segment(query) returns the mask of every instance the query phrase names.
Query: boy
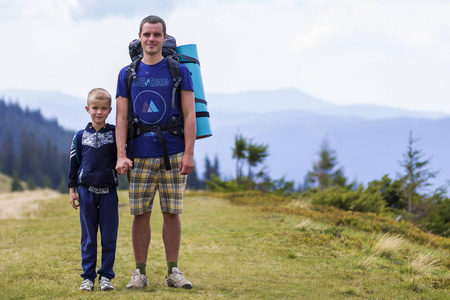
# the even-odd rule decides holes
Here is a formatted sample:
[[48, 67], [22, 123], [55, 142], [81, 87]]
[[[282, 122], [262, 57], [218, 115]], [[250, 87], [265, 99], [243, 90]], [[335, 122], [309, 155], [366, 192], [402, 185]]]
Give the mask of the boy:
[[[84, 280], [79, 289], [83, 291], [92, 291], [94, 287], [94, 282], [98, 272], [100, 277], [99, 282], [101, 291], [115, 289], [111, 282], [115, 275], [113, 268], [115, 258], [118, 224], [118, 198], [116, 190], [118, 180], [115, 168], [117, 157], [117, 153], [115, 141], [115, 125], [106, 124], [106, 120], [112, 109], [111, 104], [111, 95], [104, 89], [98, 88], [90, 91], [87, 98], [86, 112], [91, 116], [92, 122], [89, 122], [85, 129], [74, 136], [71, 147], [68, 185], [70, 189], [70, 203], [74, 209], [80, 208], [81, 240], [81, 251], [83, 272], [81, 276]], [[97, 253], [97, 234], [100, 225], [102, 256], [101, 268], [96, 273]]]

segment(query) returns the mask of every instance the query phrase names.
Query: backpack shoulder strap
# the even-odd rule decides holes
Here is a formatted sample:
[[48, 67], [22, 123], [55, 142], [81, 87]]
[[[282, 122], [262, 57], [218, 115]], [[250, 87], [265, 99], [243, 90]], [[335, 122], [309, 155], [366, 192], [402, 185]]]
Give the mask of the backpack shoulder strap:
[[[166, 58], [167, 60], [170, 73], [173, 82], [172, 97], [172, 108], [175, 108], [176, 94], [181, 90], [181, 86], [182, 78], [180, 73], [179, 64], [178, 60], [177, 59], [172, 57], [173, 56], [167, 56]], [[180, 115], [182, 115], [181, 102], [180, 100], [179, 105]]]
[[131, 62], [127, 69], [126, 74], [126, 80], [127, 92], [129, 97], [128, 102], [128, 119], [130, 122], [133, 110], [133, 106], [131, 94], [131, 85], [133, 80], [136, 80], [136, 76], [137, 68], [139, 64], [142, 59], [142, 56], [139, 56], [139, 57]]
[[76, 158], [79, 164], [81, 164], [82, 154], [82, 138], [84, 131], [85, 130], [81, 130], [77, 132], [75, 136], [75, 142], [74, 144], [75, 148]]
[[[180, 69], [180, 64], [177, 59], [172, 57], [173, 56], [167, 56], [166, 59], [167, 59], [167, 63], [169, 67], [170, 75], [172, 78], [173, 83], [172, 96], [172, 108], [175, 108], [175, 102], [177, 93], [180, 93], [181, 89], [181, 83], [183, 80], [183, 78], [181, 78]], [[183, 111], [181, 108], [181, 95], [179, 98], [179, 106], [178, 106], [180, 113], [180, 115], [183, 115]]]

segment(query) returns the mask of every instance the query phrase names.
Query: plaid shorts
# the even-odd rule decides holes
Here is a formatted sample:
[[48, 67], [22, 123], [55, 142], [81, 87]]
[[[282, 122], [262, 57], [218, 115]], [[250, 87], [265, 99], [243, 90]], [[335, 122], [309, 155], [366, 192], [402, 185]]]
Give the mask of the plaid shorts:
[[169, 156], [172, 170], [166, 171], [163, 157], [137, 158], [134, 159], [134, 167], [128, 172], [129, 185], [129, 196], [130, 210], [132, 215], [139, 215], [152, 210], [154, 198], [157, 190], [159, 194], [161, 211], [173, 214], [181, 214], [183, 210], [183, 196], [187, 180], [187, 175], [180, 175], [179, 166], [183, 152]]

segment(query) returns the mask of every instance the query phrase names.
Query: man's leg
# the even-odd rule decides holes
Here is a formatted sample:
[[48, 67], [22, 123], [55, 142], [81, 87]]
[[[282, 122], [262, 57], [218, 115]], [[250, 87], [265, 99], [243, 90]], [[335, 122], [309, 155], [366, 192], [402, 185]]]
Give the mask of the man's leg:
[[132, 226], [132, 241], [134, 253], [135, 261], [137, 263], [147, 263], [148, 251], [151, 239], [151, 232], [150, 223], [151, 211], [139, 215], [135, 215]]
[[141, 289], [148, 285], [148, 280], [146, 276], [146, 265], [148, 253], [151, 237], [151, 232], [150, 223], [151, 211], [139, 215], [135, 215], [132, 226], [132, 241], [136, 265], [136, 269], [134, 272], [130, 282], [125, 286], [129, 289], [134, 288]]
[[181, 233], [181, 223], [179, 214], [163, 213], [164, 220], [163, 223], [163, 239], [165, 247], [167, 263], [168, 265], [168, 275], [166, 279], [166, 282], [169, 287], [192, 289], [192, 283], [184, 277], [182, 272], [178, 269], [178, 258], [180, 245]]
[[165, 247], [166, 257], [167, 262], [177, 262], [178, 260], [181, 236], [181, 223], [179, 214], [172, 214], [163, 212], [163, 227], [162, 234]]

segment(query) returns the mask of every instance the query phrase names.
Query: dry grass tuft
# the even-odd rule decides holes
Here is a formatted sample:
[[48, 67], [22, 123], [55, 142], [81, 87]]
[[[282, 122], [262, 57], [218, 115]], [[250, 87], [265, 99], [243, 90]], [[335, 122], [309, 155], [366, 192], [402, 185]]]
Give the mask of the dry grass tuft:
[[424, 275], [429, 275], [433, 273], [435, 271], [436, 267], [437, 260], [435, 260], [433, 256], [429, 253], [419, 253], [414, 257], [412, 257], [408, 259], [408, 269], [411, 273], [415, 274]]
[[367, 256], [366, 255], [365, 259], [357, 263], [357, 266], [362, 269], [365, 269], [373, 265], [377, 261], [378, 257], [374, 254], [371, 254]]
[[390, 258], [393, 257], [401, 251], [406, 241], [405, 239], [398, 235], [392, 235], [388, 233], [386, 233], [380, 237], [378, 241], [373, 248], [373, 253], [375, 256], [384, 257]]
[[295, 228], [299, 230], [303, 230], [307, 228], [311, 223], [311, 220], [309, 219], [303, 219], [300, 223], [295, 226]]
[[0, 194], [0, 219], [20, 219], [26, 217], [34, 217], [35, 212], [39, 209], [39, 203], [46, 200], [58, 198], [61, 194], [53, 190], [45, 189], [41, 190], [18, 192], [14, 192], [10, 193]]

